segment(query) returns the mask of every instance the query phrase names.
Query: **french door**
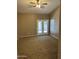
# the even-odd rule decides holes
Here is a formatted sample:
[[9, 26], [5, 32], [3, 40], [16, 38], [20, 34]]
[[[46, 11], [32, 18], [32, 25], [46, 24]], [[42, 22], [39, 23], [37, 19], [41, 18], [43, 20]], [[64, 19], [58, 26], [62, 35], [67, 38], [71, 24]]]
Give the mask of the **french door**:
[[48, 20], [38, 20], [37, 23], [37, 34], [48, 34], [48, 22], [49, 24]]

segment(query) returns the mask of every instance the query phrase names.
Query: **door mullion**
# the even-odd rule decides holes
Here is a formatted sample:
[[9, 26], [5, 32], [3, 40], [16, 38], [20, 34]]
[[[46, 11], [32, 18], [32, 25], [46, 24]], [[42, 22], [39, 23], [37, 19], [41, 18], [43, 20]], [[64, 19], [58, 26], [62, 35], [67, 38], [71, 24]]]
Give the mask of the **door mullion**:
[[44, 32], [44, 20], [42, 20], [42, 35]]

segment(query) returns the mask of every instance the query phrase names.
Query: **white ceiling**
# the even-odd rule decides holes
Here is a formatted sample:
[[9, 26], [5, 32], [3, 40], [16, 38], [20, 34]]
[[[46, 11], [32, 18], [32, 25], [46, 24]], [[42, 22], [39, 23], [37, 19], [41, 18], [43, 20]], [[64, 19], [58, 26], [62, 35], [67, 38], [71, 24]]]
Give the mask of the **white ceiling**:
[[44, 7], [46, 8], [39, 8], [35, 7], [31, 8], [28, 7], [29, 2], [34, 1], [36, 0], [17, 0], [17, 12], [20, 13], [34, 13], [43, 14], [47, 14], [54, 10], [54, 9], [60, 5], [60, 0], [41, 0], [39, 1], [46, 2], [49, 4]]

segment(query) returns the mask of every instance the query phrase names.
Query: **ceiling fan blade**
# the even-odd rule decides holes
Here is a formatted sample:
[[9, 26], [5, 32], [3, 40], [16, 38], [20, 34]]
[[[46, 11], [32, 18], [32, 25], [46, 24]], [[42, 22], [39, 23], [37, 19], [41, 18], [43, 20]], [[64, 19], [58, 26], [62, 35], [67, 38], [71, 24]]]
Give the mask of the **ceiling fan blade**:
[[32, 6], [35, 7], [36, 7], [36, 5]]
[[30, 2], [30, 4], [36, 4], [34, 2]]
[[42, 3], [42, 5], [47, 5], [47, 3]]
[[27, 9], [28, 8], [36, 7], [36, 5], [27, 5]]
[[41, 6], [40, 8], [45, 8], [45, 6]]

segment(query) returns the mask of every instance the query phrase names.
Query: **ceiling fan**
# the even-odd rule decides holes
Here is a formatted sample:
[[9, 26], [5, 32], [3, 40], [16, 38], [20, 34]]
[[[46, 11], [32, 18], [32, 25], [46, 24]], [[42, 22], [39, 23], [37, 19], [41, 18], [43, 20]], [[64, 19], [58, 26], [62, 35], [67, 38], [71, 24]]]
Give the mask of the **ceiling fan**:
[[29, 7], [36, 7], [41, 8], [45, 8], [45, 6], [49, 3], [44, 2], [40, 2], [40, 0], [36, 0], [35, 2], [29, 2]]

